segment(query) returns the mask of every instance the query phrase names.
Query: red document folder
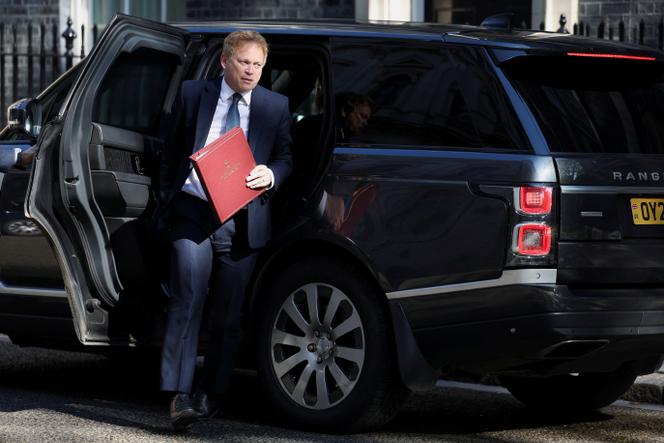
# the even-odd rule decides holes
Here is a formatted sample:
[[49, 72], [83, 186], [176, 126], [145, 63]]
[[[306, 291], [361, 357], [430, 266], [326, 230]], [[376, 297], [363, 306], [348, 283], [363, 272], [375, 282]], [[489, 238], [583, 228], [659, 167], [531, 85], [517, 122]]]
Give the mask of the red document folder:
[[241, 128], [237, 127], [227, 132], [189, 157], [200, 179], [209, 202], [221, 222], [224, 223], [251, 201], [263, 193], [266, 189], [254, 190], [247, 187], [245, 179], [256, 165], [250, 148]]

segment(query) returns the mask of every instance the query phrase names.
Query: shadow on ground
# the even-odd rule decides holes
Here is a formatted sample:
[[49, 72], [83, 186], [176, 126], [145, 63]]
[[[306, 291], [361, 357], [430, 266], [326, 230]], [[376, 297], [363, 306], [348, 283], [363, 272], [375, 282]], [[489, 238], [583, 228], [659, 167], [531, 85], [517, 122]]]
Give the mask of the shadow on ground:
[[[139, 353], [109, 358], [98, 355], [71, 353], [32, 348], [19, 348], [8, 343], [0, 343], [0, 413], [5, 412], [42, 409], [51, 410], [95, 422], [131, 428], [159, 435], [171, 435], [167, 414], [167, 398], [158, 392], [158, 360]], [[581, 419], [531, 412], [508, 395], [454, 389], [438, 390], [421, 394], [414, 394], [393, 421], [376, 433], [344, 437], [302, 432], [288, 428], [267, 406], [254, 374], [249, 372], [240, 372], [235, 375], [226, 401], [234, 407], [226, 410], [222, 418], [201, 423], [188, 435], [204, 440], [213, 439], [222, 434], [242, 438], [256, 438], [279, 435], [283, 438], [313, 441], [381, 441], [405, 438], [409, 440], [434, 436], [457, 441], [479, 439], [501, 441], [503, 431], [571, 425], [582, 422], [586, 424], [610, 420], [612, 416], [605, 413], [596, 413]]]

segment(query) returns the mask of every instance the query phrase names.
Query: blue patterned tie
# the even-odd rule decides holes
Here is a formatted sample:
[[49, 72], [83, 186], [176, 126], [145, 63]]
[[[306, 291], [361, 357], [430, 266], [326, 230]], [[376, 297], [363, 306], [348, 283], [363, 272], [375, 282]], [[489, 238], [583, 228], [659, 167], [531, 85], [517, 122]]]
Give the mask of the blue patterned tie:
[[233, 101], [228, 111], [226, 118], [225, 126], [222, 134], [226, 133], [231, 129], [235, 127], [240, 126], [240, 119], [238, 107], [238, 103], [242, 96], [240, 93], [236, 93], [232, 95]]

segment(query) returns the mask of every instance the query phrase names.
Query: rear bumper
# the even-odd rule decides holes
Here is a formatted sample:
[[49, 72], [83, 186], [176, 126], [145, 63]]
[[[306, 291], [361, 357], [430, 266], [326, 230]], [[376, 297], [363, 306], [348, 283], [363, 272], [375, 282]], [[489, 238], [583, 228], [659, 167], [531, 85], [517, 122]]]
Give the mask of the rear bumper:
[[562, 285], [511, 285], [502, 287], [391, 300], [392, 310], [402, 310], [424, 359], [434, 368], [477, 373], [535, 373], [543, 375], [577, 372], [607, 371], [615, 369], [625, 362], [633, 362], [638, 373], [646, 373], [654, 371], [664, 350], [664, 288], [623, 288], [589, 289], [573, 288]]

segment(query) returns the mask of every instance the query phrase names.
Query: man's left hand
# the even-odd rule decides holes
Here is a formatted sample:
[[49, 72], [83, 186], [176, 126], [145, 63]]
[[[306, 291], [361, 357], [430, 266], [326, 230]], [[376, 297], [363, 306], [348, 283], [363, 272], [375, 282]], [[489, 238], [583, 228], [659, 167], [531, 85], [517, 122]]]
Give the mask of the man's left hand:
[[263, 165], [258, 165], [251, 170], [249, 176], [246, 177], [246, 186], [252, 189], [259, 189], [270, 188], [273, 183], [273, 173], [267, 166]]

